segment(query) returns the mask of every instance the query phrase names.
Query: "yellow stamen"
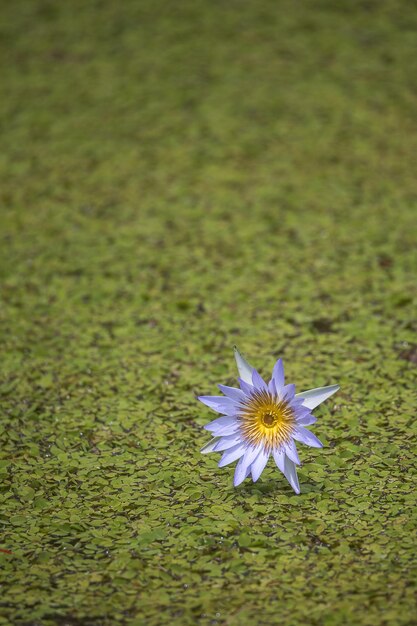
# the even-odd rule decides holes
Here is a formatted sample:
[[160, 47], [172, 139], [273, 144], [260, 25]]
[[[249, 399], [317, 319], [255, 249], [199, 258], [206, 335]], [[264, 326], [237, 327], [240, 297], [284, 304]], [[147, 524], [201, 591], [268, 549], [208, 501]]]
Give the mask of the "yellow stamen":
[[285, 442], [289, 440], [295, 420], [293, 411], [285, 401], [277, 399], [271, 395], [268, 391], [256, 391], [243, 406], [240, 415], [241, 427], [243, 435], [248, 442], [253, 445], [263, 444], [268, 452]]

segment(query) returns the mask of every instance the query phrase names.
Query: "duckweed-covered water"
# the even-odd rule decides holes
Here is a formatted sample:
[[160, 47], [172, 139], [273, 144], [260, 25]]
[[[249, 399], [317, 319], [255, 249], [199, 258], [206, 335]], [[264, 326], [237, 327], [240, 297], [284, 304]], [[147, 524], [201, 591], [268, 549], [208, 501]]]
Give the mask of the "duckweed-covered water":
[[[55, 3], [48, 0], [18, 0], [3, 6], [0, 31], [2, 143], [0, 161], [1, 507], [1, 568], [0, 624], [31, 626], [133, 626], [406, 625], [413, 624], [416, 592], [415, 392], [417, 353], [415, 302], [417, 185], [416, 178], [417, 13], [412, 2], [179, 1], [136, 0]], [[216, 383], [235, 384], [234, 343], [266, 377], [278, 355], [284, 357], [287, 379], [300, 390], [339, 382], [342, 390], [318, 409], [314, 431], [325, 444], [323, 451], [299, 446], [301, 495], [297, 497], [271, 462], [258, 482], [232, 489], [233, 468], [217, 469], [218, 455], [199, 455], [210, 435], [201, 427], [215, 415], [194, 400], [197, 394], [216, 394]]]

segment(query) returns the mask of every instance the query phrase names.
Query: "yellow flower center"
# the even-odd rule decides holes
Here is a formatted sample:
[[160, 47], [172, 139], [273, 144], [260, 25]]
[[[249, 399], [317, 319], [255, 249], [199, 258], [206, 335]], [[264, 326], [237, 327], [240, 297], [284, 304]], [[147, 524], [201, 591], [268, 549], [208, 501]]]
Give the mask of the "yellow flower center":
[[241, 427], [243, 435], [248, 442], [253, 445], [261, 444], [269, 451], [278, 447], [290, 439], [292, 430], [295, 423], [294, 414], [292, 410], [287, 403], [274, 397], [267, 391], [257, 391], [251, 396], [243, 406], [239, 415], [241, 423]]
[[274, 411], [269, 411], [265, 413], [261, 416], [261, 418], [262, 424], [267, 428], [273, 428], [276, 424], [279, 418], [279, 415]]

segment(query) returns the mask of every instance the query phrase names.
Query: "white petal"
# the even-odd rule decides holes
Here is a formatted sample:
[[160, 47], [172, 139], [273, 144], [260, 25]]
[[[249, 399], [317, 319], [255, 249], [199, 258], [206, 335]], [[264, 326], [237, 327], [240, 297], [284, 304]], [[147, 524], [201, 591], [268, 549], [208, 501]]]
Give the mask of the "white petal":
[[237, 366], [240, 378], [245, 382], [252, 385], [252, 373], [253, 369], [250, 365], [242, 356], [236, 347], [234, 347], [234, 353]]
[[296, 494], [300, 494], [300, 490], [298, 478], [295, 464], [285, 455], [284, 470], [284, 474]]
[[200, 452], [203, 454], [206, 454], [211, 452], [214, 451], [214, 448], [218, 442], [220, 438], [218, 437], [216, 437], [211, 440], [211, 441], [201, 448]]
[[240, 458], [244, 453], [246, 449], [245, 444], [238, 444], [224, 452], [222, 457], [218, 465], [219, 467], [223, 467], [227, 465]]
[[251, 465], [251, 469], [252, 477], [253, 481], [256, 482], [262, 473], [266, 465], [269, 458], [270, 453], [265, 451], [266, 450], [261, 450], [261, 451]]
[[299, 393], [295, 397], [299, 398], [303, 398], [303, 405], [312, 410], [340, 389], [340, 385], [330, 385], [332, 386], [323, 387], [310, 390]]

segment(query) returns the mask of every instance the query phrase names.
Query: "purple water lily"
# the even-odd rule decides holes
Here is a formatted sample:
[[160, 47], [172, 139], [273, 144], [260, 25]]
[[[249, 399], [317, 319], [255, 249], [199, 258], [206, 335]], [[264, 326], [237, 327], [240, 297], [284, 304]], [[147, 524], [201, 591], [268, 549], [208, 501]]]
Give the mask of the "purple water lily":
[[323, 387], [295, 394], [295, 385], [289, 384], [285, 385], [283, 364], [280, 358], [274, 366], [271, 380], [267, 384], [257, 371], [251, 367], [235, 347], [235, 357], [240, 377], [238, 381], [241, 389], [221, 385], [217, 385], [225, 396], [199, 396], [199, 400], [222, 416], [209, 423], [204, 427], [215, 436], [200, 452], [205, 453], [216, 451], [223, 452], [219, 467], [225, 466], [237, 460], [234, 477], [234, 485], [238, 486], [250, 473], [254, 482], [258, 480], [271, 454], [277, 466], [287, 479], [294, 491], [299, 494], [300, 490], [296, 467], [300, 462], [295, 443], [297, 441], [312, 447], [322, 447], [322, 443], [306, 426], [312, 425], [317, 420], [310, 412], [339, 389], [338, 385]]

